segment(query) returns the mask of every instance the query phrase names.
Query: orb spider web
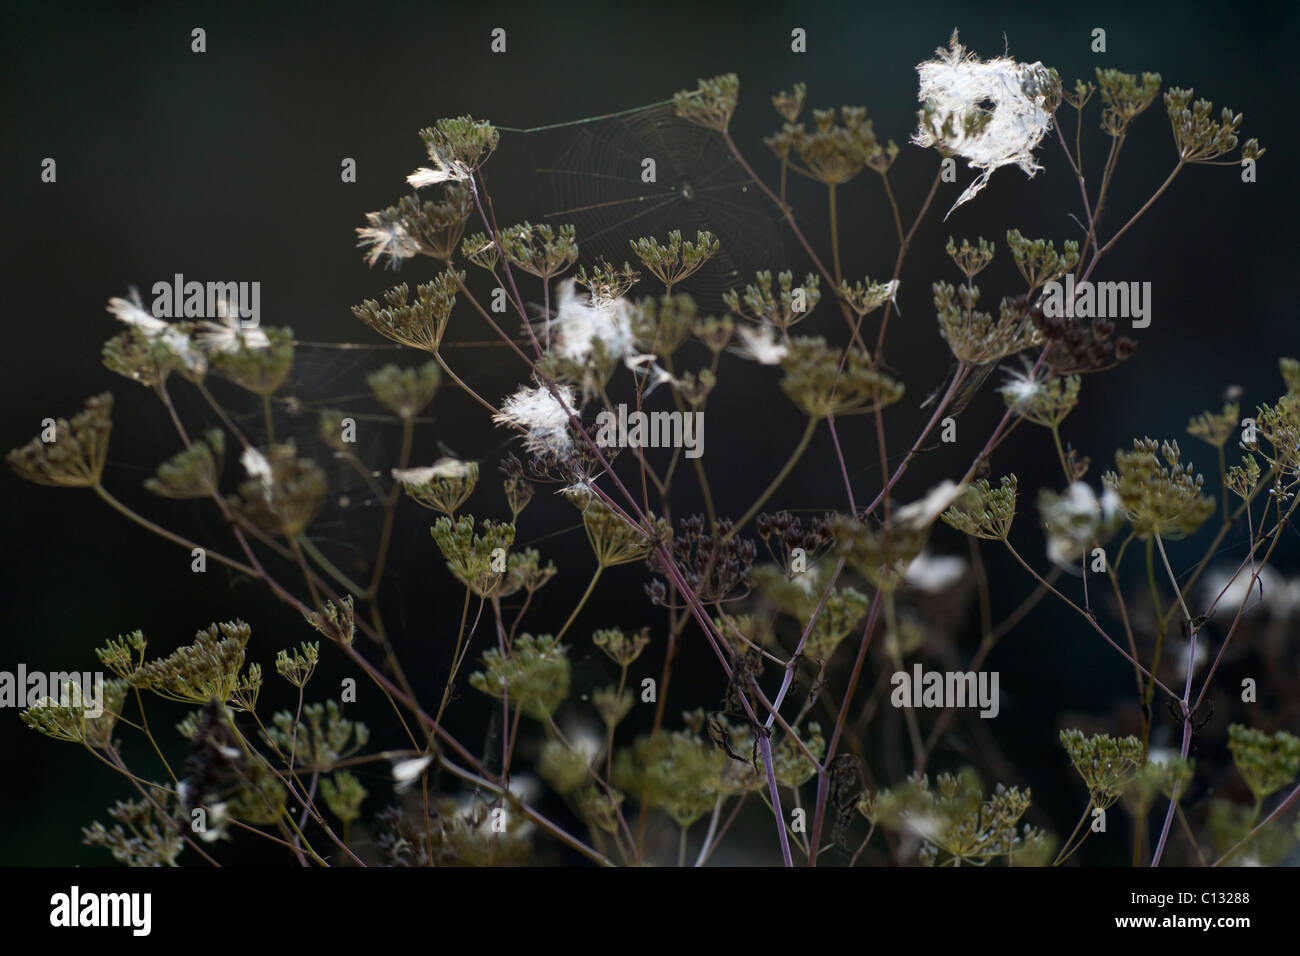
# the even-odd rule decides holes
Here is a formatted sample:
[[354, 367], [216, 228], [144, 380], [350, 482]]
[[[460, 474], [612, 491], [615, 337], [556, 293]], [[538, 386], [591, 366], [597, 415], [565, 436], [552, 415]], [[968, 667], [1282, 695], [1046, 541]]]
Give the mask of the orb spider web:
[[[326, 472], [330, 494], [305, 534], [334, 564], [353, 576], [370, 574], [382, 523], [383, 501], [372, 480], [383, 492], [392, 488], [391, 468], [396, 465], [401, 441], [402, 420], [378, 402], [365, 378], [389, 363], [412, 369], [431, 361], [429, 356], [392, 343], [295, 342], [295, 362], [288, 382], [272, 399], [277, 441], [292, 439], [299, 454], [313, 459]], [[442, 437], [459, 442], [464, 436], [454, 417], [439, 417], [432, 404], [411, 421], [417, 426], [417, 442], [410, 465], [424, 465], [437, 456], [466, 457], [444, 443]], [[356, 422], [355, 441], [350, 450], [371, 478], [369, 482], [352, 461], [325, 442], [319, 431], [321, 412], [334, 408]], [[426, 521], [398, 520], [388, 572], [401, 572], [395, 553], [409, 543], [408, 539], [428, 541]], [[245, 434], [261, 441], [266, 436], [262, 413], [256, 408], [240, 417]], [[512, 441], [509, 437], [483, 454], [481, 461], [486, 473]], [[398, 498], [398, 509], [405, 509], [409, 520], [412, 506]], [[440, 390], [454, 388], [445, 378]], [[426, 446], [432, 438], [437, 452]]]
[[[375, 400], [364, 378], [389, 362], [405, 366], [416, 364], [402, 358], [400, 347], [386, 344], [320, 343], [297, 341], [290, 379], [271, 399], [277, 441], [293, 440], [299, 455], [314, 460], [326, 474], [329, 491], [320, 511], [306, 531], [306, 537], [344, 571], [355, 576], [368, 573], [382, 515], [382, 503], [372, 486], [345, 457], [326, 444], [318, 432], [321, 412], [335, 408], [356, 421], [356, 443], [351, 450], [381, 488], [390, 486], [389, 468], [400, 444], [400, 420]], [[247, 410], [234, 412], [234, 419], [248, 439], [261, 446], [267, 438], [261, 409], [244, 403]], [[236, 459], [235, 472], [243, 480], [243, 469]]]
[[[752, 282], [754, 273], [780, 261], [782, 235], [762, 196], [716, 132], [679, 119], [670, 105], [659, 105], [626, 115], [581, 126], [569, 148], [549, 168], [538, 170], [550, 178], [556, 209], [545, 217], [557, 223], [573, 223], [583, 260], [590, 262], [603, 258], [616, 265], [626, 261], [637, 264], [629, 243], [640, 237], [653, 237], [665, 243], [670, 230], [680, 229], [683, 240], [694, 240], [698, 230], [709, 230], [720, 242], [720, 251], [680, 287], [696, 296], [704, 307], [719, 308], [723, 291]], [[643, 182], [643, 161], [655, 160], [655, 182]]]

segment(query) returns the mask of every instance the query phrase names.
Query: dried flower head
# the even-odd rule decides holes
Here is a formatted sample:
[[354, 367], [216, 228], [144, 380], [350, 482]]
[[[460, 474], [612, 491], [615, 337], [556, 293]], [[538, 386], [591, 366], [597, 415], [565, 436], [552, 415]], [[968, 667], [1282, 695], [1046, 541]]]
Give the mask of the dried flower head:
[[103, 347], [103, 359], [105, 367], [114, 372], [148, 387], [156, 387], [165, 382], [169, 374], [181, 366], [181, 359], [163, 337], [152, 337], [140, 328], [130, 328], [106, 342]]
[[946, 524], [966, 534], [989, 540], [1004, 540], [1008, 536], [1015, 514], [1018, 480], [1015, 474], [1001, 477], [999, 488], [992, 488], [987, 479], [979, 479], [973, 486], [969, 487], [941, 517]]
[[224, 459], [225, 445], [225, 433], [219, 429], [211, 429], [204, 433], [204, 437], [159, 466], [155, 476], [144, 481], [144, 487], [152, 493], [164, 497], [178, 499], [206, 498], [216, 495]]
[[922, 841], [918, 856], [922, 865], [987, 865], [1001, 857], [1013, 858], [1032, 848], [1043, 837], [1029, 827], [1018, 833], [1017, 828], [1020, 819], [1030, 806], [1031, 791], [997, 784], [991, 797], [985, 798], [974, 769], [964, 768], [958, 775], [939, 774], [932, 787], [928, 777], [911, 778], [899, 787], [864, 796], [859, 804], [861, 812], [872, 822], [909, 835]]
[[641, 238], [631, 241], [632, 251], [645, 267], [665, 285], [667, 291], [671, 292], [672, 287], [688, 278], [702, 267], [720, 249], [720, 242], [709, 231], [699, 230], [694, 242], [688, 240], [683, 242], [680, 230], [670, 230], [667, 245], [661, 245], [655, 237]]
[[461, 242], [466, 223], [473, 209], [473, 199], [469, 188], [462, 183], [450, 181], [441, 200], [422, 200], [416, 195], [404, 197], [394, 205], [366, 215], [370, 226], [357, 229], [360, 240], [358, 246], [370, 246], [366, 261], [372, 266], [382, 256], [388, 256], [390, 265], [396, 266], [402, 259], [422, 254], [448, 263]]
[[1102, 102], [1102, 117], [1101, 128], [1114, 138], [1124, 134], [1132, 120], [1150, 106], [1159, 92], [1162, 78], [1157, 73], [1143, 73], [1140, 79], [1135, 75], [1121, 72], [1120, 70], [1096, 68], [1097, 85]]
[[1190, 434], [1215, 447], [1222, 448], [1235, 432], [1238, 426], [1240, 410], [1238, 403], [1230, 401], [1224, 404], [1222, 412], [1216, 414], [1207, 410], [1189, 421], [1188, 430]]
[[499, 132], [488, 122], [463, 116], [436, 120], [434, 126], [421, 130], [419, 134], [427, 149], [433, 168], [422, 168], [408, 178], [408, 182], [417, 188], [439, 182], [467, 180], [475, 170], [487, 160], [499, 142]]
[[601, 258], [589, 272], [585, 265], [580, 265], [574, 279], [577, 284], [587, 289], [593, 300], [606, 301], [620, 298], [626, 295], [629, 290], [640, 281], [641, 275], [626, 262], [621, 267], [616, 267]]
[[851, 348], [841, 363], [841, 353], [828, 346], [823, 338], [791, 338], [786, 354], [779, 360], [785, 374], [781, 382], [782, 389], [790, 400], [813, 419], [861, 411], [871, 411], [897, 402], [904, 395], [904, 386], [875, 368], [866, 352]]
[[241, 460], [250, 477], [239, 486], [239, 497], [230, 497], [230, 503], [246, 518], [264, 530], [290, 538], [297, 537], [314, 520], [323, 504], [328, 490], [326, 478], [321, 468], [311, 459], [298, 457], [295, 444], [290, 441], [270, 447], [265, 454], [251, 448], [246, 450]]
[[40, 484], [64, 487], [92, 487], [99, 484], [105, 466], [112, 423], [113, 395], [105, 392], [86, 400], [85, 408], [69, 421], [59, 417], [52, 426], [48, 443], [44, 439], [44, 433], [21, 448], [10, 451], [6, 457], [7, 463], [22, 478]]
[[1018, 270], [1028, 284], [1027, 296], [1031, 295], [1048, 282], [1057, 281], [1076, 266], [1079, 256], [1078, 241], [1068, 239], [1062, 243], [1062, 253], [1057, 253], [1051, 240], [1046, 239], [1028, 240], [1019, 231], [1014, 229], [1007, 232], [1007, 242]]
[[700, 79], [696, 90], [682, 90], [675, 94], [673, 103], [676, 115], [689, 122], [725, 133], [737, 105], [739, 84], [736, 74], [726, 74], [708, 79]]
[[345, 827], [360, 819], [362, 805], [369, 793], [354, 775], [345, 770], [322, 778], [320, 784], [322, 797], [330, 811], [344, 823]]
[[699, 320], [695, 325], [693, 331], [695, 336], [716, 356], [726, 349], [735, 330], [735, 322], [728, 316], [722, 317], [709, 317]]
[[252, 631], [246, 623], [238, 621], [217, 623], [197, 632], [193, 643], [179, 648], [166, 657], [145, 663], [131, 674], [129, 681], [133, 687], [149, 690], [169, 700], [205, 706], [211, 699], [225, 704], [231, 700], [240, 684], [240, 676], [245, 660], [245, 650]]
[[976, 309], [980, 293], [978, 286], [968, 285], [955, 286], [941, 280], [933, 285], [934, 303], [942, 336], [958, 360], [969, 365], [981, 365], [994, 362], [1034, 345], [1037, 340], [1037, 332], [1029, 317], [1029, 311], [1023, 298], [1002, 298], [998, 318]]
[[1262, 800], [1291, 783], [1300, 771], [1300, 738], [1281, 730], [1272, 735], [1240, 724], [1230, 724], [1229, 729], [1229, 747], [1235, 765], [1256, 800]]
[[601, 499], [588, 489], [579, 484], [566, 489], [564, 493], [567, 500], [582, 511], [583, 521], [589, 543], [598, 562], [604, 568], [639, 560], [650, 551], [650, 543], [642, 530], [631, 524], [615, 512]]
[[882, 175], [891, 166], [899, 151], [898, 146], [891, 140], [886, 147], [878, 141], [871, 120], [867, 118], [865, 108], [844, 106], [840, 111], [841, 123], [836, 123], [835, 109], [813, 109], [814, 129], [808, 132], [802, 122], [789, 129], [791, 143], [812, 176], [826, 185], [838, 185], [850, 180], [868, 166]]
[[301, 642], [300, 648], [283, 649], [278, 652], [275, 665], [277, 673], [292, 685], [301, 689], [305, 687], [314, 672], [319, 660], [319, 642]]
[[579, 251], [573, 225], [560, 225], [558, 229], [547, 224], [535, 225], [527, 222], [505, 228], [501, 233], [500, 243], [507, 260], [511, 265], [544, 279], [549, 279], [564, 272], [577, 260]]
[[367, 300], [352, 309], [354, 316], [383, 336], [400, 344], [434, 353], [438, 351], [454, 305], [458, 283], [464, 280], [464, 274], [447, 270], [428, 283], [416, 287], [417, 301], [408, 303], [409, 289], [405, 282], [384, 292], [386, 307], [373, 300]]
[[325, 636], [345, 646], [351, 646], [355, 635], [355, 617], [354, 602], [351, 595], [344, 595], [337, 607], [332, 601], [326, 601], [322, 611], [307, 611], [304, 616], [310, 625]]
[[474, 534], [475, 522], [474, 517], [465, 515], [454, 522], [448, 517], [439, 517], [430, 531], [452, 574], [479, 597], [493, 596], [502, 582], [508, 569], [506, 556], [514, 540], [515, 529], [513, 525], [486, 520], [482, 522], [482, 534]]
[[433, 466], [392, 470], [393, 477], [408, 495], [422, 505], [450, 516], [454, 521], [455, 513], [471, 494], [477, 482], [479, 474], [479, 463], [444, 457], [435, 462]]
[[806, 100], [806, 84], [799, 82], [794, 84], [792, 92], [782, 91], [772, 97], [773, 106], [776, 110], [787, 122], [794, 123], [802, 110]]
[[1007, 380], [999, 389], [1008, 407], [1014, 409], [1019, 416], [1031, 422], [1053, 429], [1058, 428], [1077, 404], [1081, 382], [1079, 375], [1055, 376], [1049, 374], [1019, 373], [1007, 369]]
[[540, 553], [535, 549], [528, 548], [512, 552], [507, 557], [507, 568], [505, 577], [495, 594], [498, 598], [504, 598], [522, 590], [532, 594], [542, 587], [557, 574], [558, 570], [554, 563], [549, 560], [542, 566]]
[[829, 523], [833, 515], [828, 514], [805, 521], [787, 511], [772, 514], [761, 513], [755, 517], [755, 529], [769, 552], [788, 577], [806, 570], [812, 566], [820, 555], [832, 544], [834, 539], [829, 529]]
[[697, 734], [685, 731], [637, 737], [629, 748], [618, 751], [614, 763], [613, 783], [621, 790], [638, 795], [647, 806], [662, 809], [681, 827], [688, 827], [712, 810], [722, 791], [727, 758], [724, 752]]
[[46, 697], [20, 712], [20, 718], [27, 727], [54, 739], [84, 744], [99, 749], [111, 746], [113, 734], [130, 686], [125, 679], [113, 678], [100, 683], [97, 678], [95, 687], [82, 688], [76, 681], [66, 681], [57, 688], [58, 697]]
[[[753, 540], [732, 534], [733, 522], [725, 518], [719, 518], [714, 529], [710, 529], [703, 515], [694, 515], [681, 520], [668, 549], [679, 572], [700, 601], [714, 603], [741, 596], [733, 593], [739, 590], [747, 591], [751, 585], [750, 571], [757, 554], [757, 546]], [[651, 570], [663, 576], [667, 573], [657, 552], [651, 552], [646, 561]]]
[[659, 298], [646, 298], [636, 303], [631, 314], [631, 322], [636, 350], [646, 356], [656, 356], [662, 359], [669, 359], [691, 334], [696, 324], [696, 303], [690, 296], [666, 294]]
[[731, 289], [722, 296], [728, 307], [738, 315], [764, 326], [772, 325], [784, 333], [807, 317], [820, 301], [820, 279], [810, 272], [800, 286], [794, 286], [792, 271], [782, 271], [777, 278], [780, 290], [778, 294], [773, 293], [771, 271], [761, 271], [756, 274], [756, 283], [746, 285], [743, 294]]
[[1228, 471], [1225, 478], [1225, 484], [1228, 489], [1244, 500], [1249, 500], [1259, 482], [1261, 471], [1253, 455], [1248, 454], [1243, 457], [1242, 464], [1231, 467]]
[[[212, 370], [240, 386], [258, 395], [270, 396], [284, 384], [292, 368], [294, 357], [294, 342], [292, 330], [287, 328], [269, 328], [265, 330], [235, 331], [234, 346], [228, 345], [224, 336], [212, 339], [214, 351], [210, 352], [209, 359]], [[259, 345], [250, 344], [252, 331], [260, 336]]]
[[1271, 465], [1285, 475], [1290, 476], [1300, 475], [1300, 395], [1283, 395], [1273, 406], [1263, 405], [1258, 407], [1256, 415], [1258, 434], [1272, 447], [1271, 455], [1257, 444], [1253, 446], [1243, 446], [1257, 452]]
[[841, 297], [860, 318], [881, 307], [886, 301], [895, 301], [901, 281], [896, 279], [881, 284], [869, 279], [855, 282], [851, 287], [847, 280], [842, 280], [840, 290]]
[[366, 377], [367, 384], [378, 401], [403, 420], [410, 420], [419, 415], [432, 399], [441, 382], [442, 372], [436, 361], [431, 361], [417, 368], [405, 368], [391, 363]]
[[1080, 730], [1069, 729], [1060, 731], [1060, 739], [1073, 765], [1087, 786], [1094, 807], [1106, 809], [1113, 805], [1122, 793], [1143, 760], [1143, 746], [1137, 738], [1132, 736], [1116, 739], [1108, 735], [1096, 735], [1087, 738]]
[[1122, 510], [1139, 536], [1144, 539], [1154, 534], [1166, 538], [1184, 537], [1198, 529], [1215, 511], [1215, 499], [1200, 494], [1205, 477], [1195, 474], [1191, 464], [1182, 464], [1177, 442], [1159, 443], [1151, 439], [1134, 439], [1132, 452], [1116, 451], [1116, 471], [1103, 475], [1103, 483], [1118, 494]]
[[638, 659], [643, 651], [650, 644], [650, 629], [648, 626], [629, 636], [620, 628], [601, 629], [593, 632], [592, 641], [599, 648], [616, 664], [621, 668], [627, 668]]
[[201, 379], [207, 368], [207, 356], [195, 340], [196, 324], [188, 322], [170, 323], [154, 316], [143, 307], [138, 290], [132, 287], [128, 299], [110, 298], [107, 311], [129, 327], [132, 334], [128, 339], [113, 339], [105, 348], [106, 363], [110, 369], [141, 381], [156, 377], [161, 382], [166, 373], [173, 365], [193, 380]]
[[367, 725], [343, 717], [340, 706], [332, 697], [321, 703], [311, 703], [302, 708], [300, 721], [288, 710], [276, 712], [263, 737], [283, 755], [293, 754], [293, 768], [310, 772], [329, 772], [339, 761], [354, 755], [370, 741]]
[[472, 674], [469, 680], [471, 687], [498, 699], [507, 695], [511, 705], [520, 708], [524, 714], [545, 722], [568, 695], [570, 676], [567, 648], [550, 635], [536, 637], [523, 633], [507, 652], [494, 648], [485, 651], [482, 657], [483, 669]]

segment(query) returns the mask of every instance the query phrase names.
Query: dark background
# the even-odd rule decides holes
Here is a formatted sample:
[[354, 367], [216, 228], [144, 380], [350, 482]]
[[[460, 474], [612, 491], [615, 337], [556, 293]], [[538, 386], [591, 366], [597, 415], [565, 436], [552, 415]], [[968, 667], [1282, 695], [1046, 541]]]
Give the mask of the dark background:
[[[1250, 186], [1235, 168], [1191, 167], [1104, 263], [1096, 278], [1153, 281], [1155, 317], [1131, 362], [1087, 386], [1066, 434], [1094, 459], [1093, 483], [1114, 450], [1136, 436], [1177, 437], [1208, 472], [1211, 455], [1183, 432], [1189, 415], [1218, 406], [1227, 384], [1243, 385], [1246, 405], [1277, 397], [1276, 355], [1300, 352], [1294, 328], [1294, 5], [1062, 5], [661, 3], [646, 4], [386, 4], [366, 5], [30, 4], [5, 8], [2, 23], [5, 345], [0, 361], [5, 401], [0, 447], [25, 444], [46, 416], [70, 416], [87, 396], [112, 388], [117, 400], [108, 487], [191, 534], [214, 528], [137, 490], [156, 463], [176, 450], [153, 397], [101, 367], [99, 345], [119, 330], [103, 309], [108, 298], [172, 275], [261, 280], [263, 319], [314, 341], [373, 341], [348, 310], [393, 281], [366, 267], [353, 243], [364, 212], [396, 201], [423, 153], [416, 132], [439, 117], [468, 113], [516, 128], [558, 122], [658, 101], [704, 76], [737, 71], [743, 87], [733, 134], [769, 183], [776, 167], [760, 139], [778, 125], [767, 98], [802, 79], [812, 106], [865, 104], [879, 134], [904, 146], [892, 176], [907, 224], [928, 187], [937, 158], [905, 143], [915, 125], [916, 67], [958, 27], [965, 45], [987, 58], [1001, 52], [1056, 67], [1068, 86], [1098, 66], [1153, 72], [1246, 115], [1241, 132], [1268, 149]], [[295, 616], [254, 587], [234, 586], [218, 571], [197, 582], [183, 553], [118, 518], [86, 492], [34, 487], [4, 472], [1, 668], [88, 669], [106, 638], [142, 627], [162, 654], [211, 621], [239, 616], [254, 625], [251, 656], [270, 671], [276, 649], [312, 636]], [[1055, 141], [1037, 153], [1045, 168], [1034, 180], [1004, 168], [976, 200], [939, 222], [970, 173], [942, 191], [914, 243], [887, 352], [911, 390], [892, 413], [891, 448], [899, 451], [925, 420], [916, 403], [941, 382], [950, 359], [935, 325], [928, 284], [956, 276], [941, 248], [949, 235], [995, 239], [1000, 257], [984, 283], [986, 304], [1015, 276], [1003, 240], [1008, 227], [1060, 240], [1077, 236], [1078, 191]], [[1105, 713], [1108, 699], [1131, 693], [1131, 676], [1079, 621], [1044, 606], [1007, 639], [990, 666], [1001, 671], [1005, 707], [994, 731], [1047, 814], [1037, 821], [1067, 832], [1082, 800], [1054, 738], [1063, 712]], [[80, 846], [79, 828], [133, 792], [75, 748], [34, 736], [11, 711], [0, 715], [0, 864], [107, 863], [105, 853]], [[759, 493], [797, 435], [798, 418], [769, 372], [735, 364], [711, 412], [706, 458], [715, 487], [736, 513]], [[437, 565], [424, 514], [408, 508], [399, 541], [395, 594], [410, 613], [398, 647], [416, 667], [436, 668], [461, 600]], [[487, 170], [497, 212], [506, 223], [547, 213], [550, 195], [533, 174], [566, 148], [573, 131], [539, 136], [507, 134]], [[1102, 233], [1107, 236], [1162, 182], [1174, 160], [1167, 120], [1158, 100], [1129, 136]], [[842, 190], [845, 274], [888, 278], [895, 252], [888, 209], [872, 174]], [[505, 433], [486, 428], [477, 407], [447, 387], [435, 403], [436, 437], [467, 458], [497, 454]], [[906, 501], [969, 461], [1002, 411], [989, 389], [961, 419], [959, 454], [917, 464], [899, 494]], [[641, 597], [641, 568], [620, 568], [585, 615], [591, 626], [661, 622]], [[813, 508], [844, 507], [825, 433], [776, 504]], [[591, 566], [580, 530], [542, 545], [563, 569], [545, 596], [566, 610], [582, 591]], [[1058, 481], [1042, 432], [1023, 430], [993, 465], [1020, 473], [1023, 488]], [[723, 691], [714, 661], [688, 647], [667, 713], [712, 702]], [[476, 365], [451, 357], [491, 399], [503, 396], [522, 376], [498, 350]], [[864, 430], [845, 439], [861, 497], [876, 491], [874, 437]], [[521, 519], [521, 541], [573, 525], [566, 504], [546, 502]], [[813, 242], [825, 238], [824, 198], [812, 189], [793, 195]], [[995, 580], [996, 608], [1009, 611], [1027, 587], [1010, 569]], [[1094, 102], [1084, 120], [1092, 170], [1105, 153]], [[462, 306], [452, 338], [487, 338]], [[506, 27], [509, 53], [489, 54], [489, 31]], [[791, 27], [808, 30], [808, 54], [790, 53]], [[483, 501], [496, 494], [495, 460], [484, 462]], [[339, 183], [342, 157], [357, 158], [359, 182]], [[1090, 31], [1105, 27], [1109, 53], [1090, 53]], [[58, 184], [40, 183], [40, 161], [57, 159]], [[207, 53], [190, 53], [190, 29], [207, 29]], [[371, 726], [377, 740], [394, 739], [381, 712]], [[817, 331], [842, 331], [825, 307]], [[807, 271], [787, 242], [789, 267]]]

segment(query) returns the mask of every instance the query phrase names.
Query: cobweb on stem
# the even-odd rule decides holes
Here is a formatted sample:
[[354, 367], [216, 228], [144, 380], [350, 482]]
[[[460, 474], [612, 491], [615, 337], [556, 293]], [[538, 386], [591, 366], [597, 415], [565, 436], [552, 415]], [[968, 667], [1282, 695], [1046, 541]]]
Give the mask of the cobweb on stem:
[[[721, 294], [779, 260], [783, 235], [761, 196], [717, 133], [680, 120], [668, 104], [582, 127], [571, 145], [550, 168], [540, 170], [553, 184], [555, 211], [546, 216], [550, 221], [573, 222], [584, 261], [603, 258], [612, 263], [635, 262], [629, 242], [643, 236], [663, 240], [676, 228], [687, 238], [704, 229], [720, 239], [721, 248], [700, 271], [682, 284], [682, 289], [697, 296], [705, 308], [721, 307]], [[654, 159], [654, 182], [643, 182], [644, 160]]]

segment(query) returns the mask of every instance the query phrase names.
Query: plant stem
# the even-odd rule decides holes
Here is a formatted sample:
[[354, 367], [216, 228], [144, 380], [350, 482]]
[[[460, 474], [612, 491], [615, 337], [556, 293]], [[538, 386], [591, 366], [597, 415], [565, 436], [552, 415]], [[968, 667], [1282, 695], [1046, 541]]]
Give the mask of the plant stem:
[[724, 544], [737, 534], [758, 512], [786, 479], [808, 447], [817, 425], [817, 419], [810, 418], [796, 447], [780, 471], [760, 496], [741, 518], [737, 520], [731, 529], [725, 536], [722, 543]]
[[839, 250], [837, 216], [837, 205], [836, 184], [832, 182], [827, 184], [828, 194], [829, 214], [833, 267], [834, 271], [835, 287], [837, 291], [842, 283], [842, 275]]
[[605, 565], [599, 563], [584, 593], [556, 637], [556, 641], [560, 640], [570, 627], [589, 599], [604, 569]]

